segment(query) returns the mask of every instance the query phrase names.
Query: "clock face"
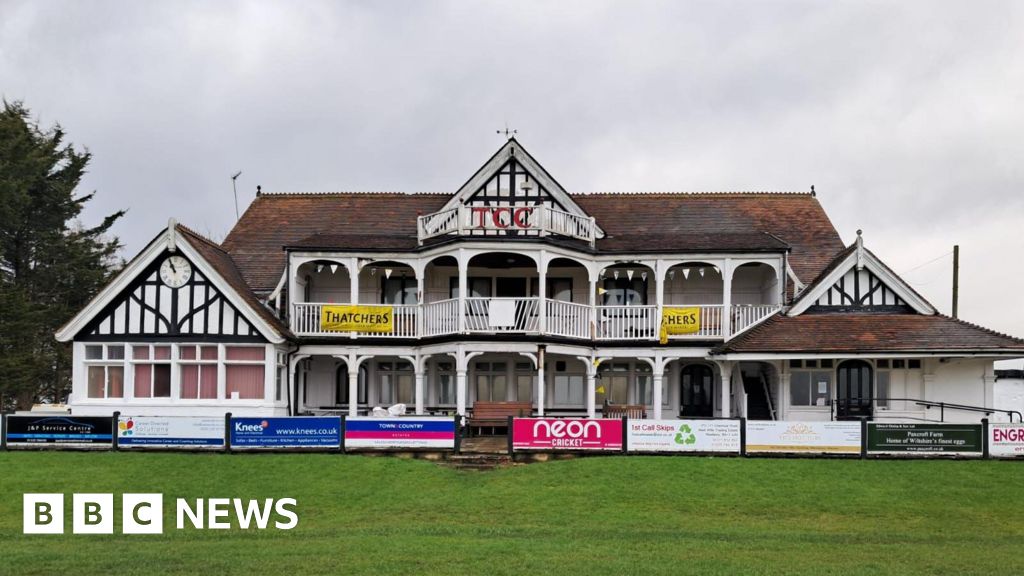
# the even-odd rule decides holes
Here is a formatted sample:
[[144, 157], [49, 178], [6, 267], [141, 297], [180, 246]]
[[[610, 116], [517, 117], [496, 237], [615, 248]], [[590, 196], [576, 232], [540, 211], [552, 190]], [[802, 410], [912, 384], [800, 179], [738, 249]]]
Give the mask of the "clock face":
[[172, 288], [178, 288], [186, 284], [190, 278], [192, 273], [191, 265], [187, 260], [180, 256], [169, 256], [162, 264], [160, 268], [160, 277], [165, 284]]

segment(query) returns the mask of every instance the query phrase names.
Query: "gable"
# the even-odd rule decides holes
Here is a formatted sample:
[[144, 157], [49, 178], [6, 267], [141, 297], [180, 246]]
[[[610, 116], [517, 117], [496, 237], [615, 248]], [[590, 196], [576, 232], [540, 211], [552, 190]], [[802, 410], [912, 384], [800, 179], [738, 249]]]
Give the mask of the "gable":
[[[439, 218], [447, 218], [446, 211], [462, 206], [471, 207], [471, 220], [463, 225], [474, 229], [473, 234], [494, 235], [523, 235], [538, 234], [540, 226], [538, 219], [541, 212], [529, 207], [543, 205], [556, 211], [567, 213], [568, 218], [590, 219], [588, 215], [552, 176], [513, 138], [500, 148], [449, 200], [437, 214]], [[603, 233], [598, 227], [596, 236], [603, 237]]]
[[787, 312], [787, 316], [796, 316], [812, 308], [821, 311], [853, 311], [857, 312], [876, 311], [914, 313], [933, 316], [938, 311], [864, 246], [859, 230], [856, 243], [839, 253], [817, 280], [807, 287]]
[[[172, 218], [167, 229], [159, 234], [84, 308], [56, 332], [56, 340], [66, 343], [74, 339], [157, 338], [254, 340], [284, 343], [287, 330], [256, 299], [245, 285], [227, 254], [215, 244], [176, 224]], [[189, 262], [193, 274], [182, 287], [175, 289], [165, 285], [159, 279], [159, 267], [171, 252]]]
[[[127, 339], [143, 340], [164, 337], [177, 337], [188, 339], [216, 340], [227, 337], [234, 341], [247, 340], [264, 341], [258, 330], [213, 283], [194, 261], [180, 253], [165, 250], [155, 259], [79, 333], [78, 340]], [[161, 280], [159, 269], [164, 260], [172, 255], [184, 257], [190, 264], [192, 272], [188, 281], [181, 287], [171, 288]]]
[[827, 307], [852, 307], [856, 308], [869, 307], [905, 307], [906, 303], [897, 293], [870, 270], [866, 268], [859, 270], [854, 268], [848, 271], [826, 290], [824, 294], [817, 298], [813, 305]]

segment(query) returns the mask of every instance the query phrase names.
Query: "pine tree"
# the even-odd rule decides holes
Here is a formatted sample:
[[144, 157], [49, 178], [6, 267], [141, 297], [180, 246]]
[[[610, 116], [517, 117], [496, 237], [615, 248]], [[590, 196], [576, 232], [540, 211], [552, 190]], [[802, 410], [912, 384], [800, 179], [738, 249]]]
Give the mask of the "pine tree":
[[107, 232], [124, 211], [109, 215], [96, 227], [84, 228], [77, 218], [94, 193], [76, 195], [75, 191], [91, 158], [88, 150], [80, 151], [65, 141], [65, 136], [59, 125], [43, 130], [20, 102], [4, 102], [0, 115], [0, 408], [6, 408], [13, 402], [22, 410], [39, 401], [63, 402], [71, 388], [71, 348], [55, 341], [53, 334], [94, 296], [121, 264], [117, 259], [120, 243]]

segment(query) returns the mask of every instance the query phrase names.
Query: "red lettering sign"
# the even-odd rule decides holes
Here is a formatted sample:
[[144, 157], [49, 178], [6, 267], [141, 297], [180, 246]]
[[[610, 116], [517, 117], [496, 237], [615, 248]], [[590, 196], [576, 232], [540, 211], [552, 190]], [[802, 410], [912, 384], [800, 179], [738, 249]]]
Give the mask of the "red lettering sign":
[[534, 207], [487, 207], [473, 206], [471, 210], [471, 226], [479, 228], [507, 229], [511, 227], [518, 229], [529, 229], [533, 227], [530, 218], [534, 211]]

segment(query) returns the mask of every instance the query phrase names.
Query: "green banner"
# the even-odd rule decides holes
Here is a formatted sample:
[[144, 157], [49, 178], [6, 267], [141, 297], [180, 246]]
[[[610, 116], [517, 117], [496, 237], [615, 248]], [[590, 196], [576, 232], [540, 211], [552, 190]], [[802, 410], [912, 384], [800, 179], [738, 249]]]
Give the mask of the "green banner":
[[969, 424], [922, 424], [868, 423], [867, 450], [869, 454], [892, 453], [979, 454], [983, 453], [983, 443], [984, 439], [981, 425]]

